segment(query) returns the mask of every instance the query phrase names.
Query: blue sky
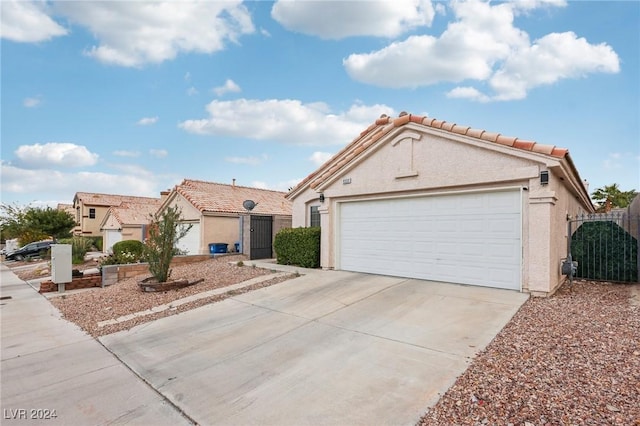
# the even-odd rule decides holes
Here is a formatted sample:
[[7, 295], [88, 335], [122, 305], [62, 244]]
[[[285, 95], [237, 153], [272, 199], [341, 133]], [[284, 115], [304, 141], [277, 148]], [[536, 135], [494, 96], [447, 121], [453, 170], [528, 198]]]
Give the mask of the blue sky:
[[287, 1], [281, 2], [1, 1], [1, 202], [37, 206], [71, 202], [76, 191], [155, 196], [186, 178], [259, 187], [286, 190], [310, 173], [384, 113], [395, 116], [404, 111], [568, 149], [582, 177], [589, 181], [591, 189], [618, 182], [623, 190], [640, 189], [640, 2], [578, 2], [525, 0], [516, 2], [398, 0], [392, 1]]

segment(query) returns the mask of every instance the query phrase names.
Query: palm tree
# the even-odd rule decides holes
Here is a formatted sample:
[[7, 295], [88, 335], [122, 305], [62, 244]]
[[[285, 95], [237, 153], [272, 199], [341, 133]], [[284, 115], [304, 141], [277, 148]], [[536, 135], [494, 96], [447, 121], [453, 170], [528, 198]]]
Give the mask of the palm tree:
[[598, 188], [591, 194], [592, 198], [598, 205], [598, 212], [606, 211], [611, 208], [626, 208], [637, 194], [636, 190], [625, 191], [621, 191], [618, 184], [615, 183], [610, 185], [605, 185], [604, 187]]

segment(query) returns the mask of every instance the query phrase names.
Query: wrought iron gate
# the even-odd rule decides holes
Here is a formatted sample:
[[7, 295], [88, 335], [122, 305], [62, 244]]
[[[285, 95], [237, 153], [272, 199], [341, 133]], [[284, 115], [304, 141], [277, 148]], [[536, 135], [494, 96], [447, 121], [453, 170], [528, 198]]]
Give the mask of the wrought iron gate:
[[263, 259], [272, 257], [272, 230], [273, 216], [262, 216], [250, 215], [250, 259]]
[[640, 264], [640, 216], [633, 216], [626, 213], [608, 213], [604, 214], [598, 214], [582, 215], [568, 222], [568, 263], [577, 262], [574, 267], [573, 277], [595, 280], [627, 282], [638, 282], [639, 277], [638, 268]]

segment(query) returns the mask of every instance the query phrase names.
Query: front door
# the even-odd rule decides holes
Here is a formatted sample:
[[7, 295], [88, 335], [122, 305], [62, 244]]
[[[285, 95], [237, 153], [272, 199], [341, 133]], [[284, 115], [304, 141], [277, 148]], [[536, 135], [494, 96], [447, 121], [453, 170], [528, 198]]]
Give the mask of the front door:
[[252, 215], [250, 221], [250, 259], [263, 259], [272, 257], [272, 230], [273, 216], [258, 216]]

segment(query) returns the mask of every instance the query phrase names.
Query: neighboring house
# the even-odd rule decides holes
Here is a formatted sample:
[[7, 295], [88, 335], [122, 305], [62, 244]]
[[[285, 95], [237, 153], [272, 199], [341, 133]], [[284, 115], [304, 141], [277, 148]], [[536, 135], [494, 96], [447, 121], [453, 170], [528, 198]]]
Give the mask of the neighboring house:
[[117, 207], [125, 203], [133, 203], [138, 204], [153, 203], [157, 202], [158, 198], [129, 196], [97, 193], [77, 192], [74, 197], [73, 204], [74, 214], [77, 224], [74, 233], [76, 235], [93, 237], [102, 235], [101, 225], [110, 207]]
[[116, 207], [110, 207], [100, 226], [103, 232], [103, 250], [106, 254], [111, 252], [114, 244], [120, 241], [127, 240], [133, 240], [144, 241], [147, 236], [148, 225], [152, 220], [153, 216], [158, 210], [162, 203], [162, 198], [146, 200], [144, 203], [136, 203], [126, 202]]
[[561, 265], [567, 250], [567, 220], [577, 214], [594, 212], [589, 195], [567, 150], [430, 118], [403, 113], [397, 118], [382, 116], [335, 156], [306, 178], [286, 196], [293, 202], [293, 227], [321, 225], [321, 267], [326, 268], [526, 291], [541, 295], [552, 294], [562, 282]]
[[[230, 251], [235, 250], [235, 244], [243, 240], [244, 219], [250, 216], [243, 204], [246, 200], [252, 200], [256, 205], [250, 213], [253, 216], [266, 218], [271, 217], [272, 235], [282, 228], [291, 226], [291, 203], [285, 197], [286, 193], [276, 191], [240, 186], [234, 184], [230, 185], [196, 180], [185, 179], [182, 183], [174, 187], [161, 207], [160, 212], [170, 206], [180, 208], [183, 223], [191, 225], [190, 231], [178, 244], [179, 248], [188, 254], [204, 254], [209, 252], [209, 244], [221, 243], [226, 244]], [[250, 247], [244, 247], [243, 253], [247, 254]]]

